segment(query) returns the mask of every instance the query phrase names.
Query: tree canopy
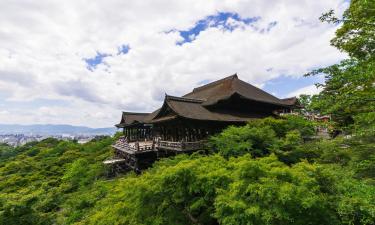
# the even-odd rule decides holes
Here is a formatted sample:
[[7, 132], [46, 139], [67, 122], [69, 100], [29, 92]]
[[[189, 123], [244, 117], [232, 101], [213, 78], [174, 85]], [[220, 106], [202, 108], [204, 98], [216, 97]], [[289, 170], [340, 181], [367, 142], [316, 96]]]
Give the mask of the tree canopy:
[[324, 90], [319, 95], [302, 97], [303, 102], [309, 105], [307, 109], [331, 115], [336, 129], [342, 129], [349, 135], [328, 139], [320, 138], [316, 132], [317, 123], [309, 121], [300, 116], [291, 116], [254, 120], [244, 126], [230, 127], [210, 139], [207, 151], [161, 159], [141, 174], [129, 173], [114, 177], [108, 176], [109, 168], [104, 166], [101, 162], [112, 155], [111, 145], [119, 136], [98, 139], [82, 145], [71, 141], [60, 141], [52, 138], [15, 148], [0, 144], [0, 224], [14, 225], [23, 224], [153, 224], [330, 224], [375, 224], [375, 171], [374, 44], [375, 1], [365, 0], [353, 0], [342, 18], [335, 18], [333, 10], [320, 17], [324, 21], [342, 24], [331, 43], [351, 57], [338, 64], [312, 71], [309, 75], [324, 73], [326, 83], [320, 84]]
[[364, 125], [368, 127], [370, 132], [374, 133], [374, 126], [370, 127], [369, 124], [374, 125], [375, 117], [375, 54], [375, 2], [367, 0], [352, 0], [350, 5], [341, 18], [337, 18], [332, 10], [322, 15], [321, 20], [331, 23], [342, 24], [337, 30], [335, 38], [332, 39], [331, 44], [349, 55], [348, 59], [344, 60], [340, 63], [328, 67], [315, 70], [306, 75], [325, 74], [325, 82], [317, 85], [323, 88], [321, 93], [312, 97], [310, 108], [317, 110], [324, 114], [331, 114], [336, 124], [337, 128], [342, 129], [350, 130], [354, 128], [358, 128], [358, 124]]

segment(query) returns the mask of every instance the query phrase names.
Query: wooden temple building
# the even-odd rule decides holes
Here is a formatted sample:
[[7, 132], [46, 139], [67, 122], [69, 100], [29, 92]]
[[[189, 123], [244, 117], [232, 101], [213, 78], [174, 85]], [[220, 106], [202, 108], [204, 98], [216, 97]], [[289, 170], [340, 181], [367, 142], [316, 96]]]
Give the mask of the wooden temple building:
[[254, 86], [239, 79], [236, 74], [193, 89], [193, 91], [181, 97], [166, 95], [162, 106], [158, 109], [151, 113], [123, 112], [120, 123], [115, 127], [123, 129], [123, 135], [113, 146], [116, 158], [112, 161], [122, 163], [127, 167], [139, 171], [151, 165], [157, 158], [164, 157], [181, 153], [191, 152], [203, 149], [204, 144], [208, 137], [219, 132], [230, 125], [243, 125], [248, 121], [289, 112], [298, 106], [296, 98], [280, 99]]

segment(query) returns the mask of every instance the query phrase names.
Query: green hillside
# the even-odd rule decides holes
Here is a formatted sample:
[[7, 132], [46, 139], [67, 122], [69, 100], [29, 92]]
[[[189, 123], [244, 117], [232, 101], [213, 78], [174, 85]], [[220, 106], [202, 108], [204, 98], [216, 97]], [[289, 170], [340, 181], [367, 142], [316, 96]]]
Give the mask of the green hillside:
[[315, 125], [299, 117], [290, 117], [283, 119], [269, 118], [250, 123], [243, 127], [231, 127], [210, 140], [210, 154], [181, 155], [159, 161], [150, 169], [139, 175], [132, 173], [110, 179], [108, 168], [103, 166], [102, 161], [110, 156], [112, 137], [92, 141], [83, 145], [71, 142], [48, 139], [13, 149], [3, 146], [0, 168], [0, 224], [218, 224], [372, 224], [375, 218], [374, 142], [362, 137], [346, 139], [304, 141], [302, 137], [312, 133]]
[[[320, 85], [324, 91], [314, 96], [303, 96], [300, 100], [304, 102], [306, 111], [332, 115], [332, 123], [318, 124], [306, 120], [300, 116], [291, 116], [280, 118], [267, 118], [250, 122], [242, 127], [230, 127], [210, 139], [207, 150], [189, 155], [180, 155], [158, 161], [149, 169], [138, 175], [132, 172], [111, 178], [109, 169], [101, 163], [112, 155], [111, 144], [117, 139], [108, 137], [81, 145], [77, 143], [50, 139], [15, 148], [0, 144], [0, 224], [8, 225], [49, 224], [228, 224], [375, 224], [375, 72], [374, 44], [375, 24], [375, 1], [353, 0], [342, 18], [335, 18], [333, 11], [323, 15], [321, 19], [327, 22], [343, 24], [337, 31], [331, 45], [349, 54], [349, 58], [338, 64], [311, 72], [308, 76], [324, 73], [326, 83]], [[336, 137], [331, 139], [315, 138], [315, 129], [318, 125], [328, 127]]]

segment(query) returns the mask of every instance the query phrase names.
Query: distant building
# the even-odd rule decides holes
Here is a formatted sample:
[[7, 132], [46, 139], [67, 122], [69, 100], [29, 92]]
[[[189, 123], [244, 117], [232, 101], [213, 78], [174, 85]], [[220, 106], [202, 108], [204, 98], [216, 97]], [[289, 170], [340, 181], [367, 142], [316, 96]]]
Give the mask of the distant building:
[[242, 125], [251, 120], [277, 115], [281, 113], [289, 113], [295, 108], [299, 107], [298, 103], [296, 98], [280, 99], [254, 86], [239, 79], [236, 74], [194, 89], [193, 91], [181, 97], [166, 95], [162, 106], [158, 109], [151, 113], [123, 112], [120, 123], [115, 126], [123, 129], [124, 137], [113, 145], [117, 158], [124, 159], [116, 162], [117, 163], [122, 162], [133, 169], [138, 170], [146, 167], [157, 158], [184, 152], [189, 152], [202, 149], [205, 139], [209, 136], [217, 133], [230, 125]]

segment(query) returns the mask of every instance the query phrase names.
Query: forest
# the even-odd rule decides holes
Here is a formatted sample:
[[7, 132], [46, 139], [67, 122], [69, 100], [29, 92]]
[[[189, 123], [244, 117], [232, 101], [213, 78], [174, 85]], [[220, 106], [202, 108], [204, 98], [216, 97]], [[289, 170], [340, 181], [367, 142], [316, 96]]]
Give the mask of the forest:
[[[49, 224], [241, 224], [375, 224], [375, 31], [375, 1], [363, 0], [353, 0], [342, 17], [336, 17], [334, 10], [324, 13], [320, 18], [324, 23], [341, 24], [330, 44], [348, 54], [348, 58], [337, 64], [312, 71], [304, 76], [313, 76], [324, 74], [325, 82], [317, 85], [323, 89], [319, 94], [312, 96], [301, 96], [299, 100], [305, 107], [299, 114], [276, 118], [271, 117], [252, 121], [241, 127], [229, 127], [217, 135], [211, 137], [205, 150], [191, 154], [183, 154], [157, 161], [152, 167], [139, 174], [131, 172], [112, 177], [110, 168], [101, 163], [112, 156], [111, 144], [120, 136], [97, 138], [85, 144], [79, 144], [73, 141], [61, 141], [51, 138], [14, 148], [4, 144], [0, 146], [0, 224], [8, 225]], [[316, 112], [333, 117], [330, 122], [320, 123], [307, 120], [301, 115], [308, 112]], [[316, 127], [324, 127], [330, 130], [331, 138], [316, 138]]]

